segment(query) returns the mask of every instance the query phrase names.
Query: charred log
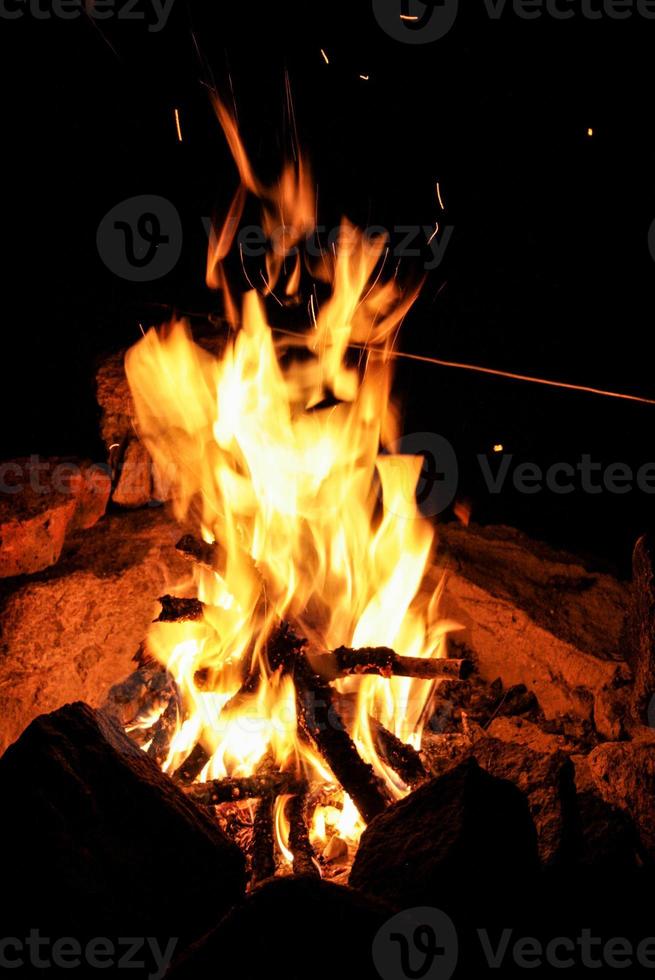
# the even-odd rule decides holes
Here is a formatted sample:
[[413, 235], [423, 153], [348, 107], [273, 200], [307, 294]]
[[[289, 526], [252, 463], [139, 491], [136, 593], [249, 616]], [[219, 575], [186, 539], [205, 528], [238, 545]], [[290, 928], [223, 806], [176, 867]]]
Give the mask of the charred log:
[[206, 766], [210, 759], [210, 755], [199, 741], [195, 746], [185, 761], [178, 767], [173, 776], [175, 780], [184, 785], [188, 785], [192, 784]]
[[330, 681], [352, 675], [378, 675], [386, 677], [401, 676], [430, 680], [447, 677], [464, 679], [472, 674], [473, 666], [470, 660], [441, 658], [429, 659], [400, 656], [392, 650], [384, 647], [355, 649], [340, 647], [330, 653], [313, 653], [309, 655], [312, 667], [324, 680]]
[[254, 885], [275, 875], [276, 866], [275, 857], [275, 845], [274, 812], [275, 794], [269, 793], [261, 798], [256, 807], [253, 825], [253, 833], [251, 859], [251, 884]]
[[286, 814], [290, 824], [289, 835], [289, 848], [293, 855], [293, 874], [298, 875], [305, 875], [320, 877], [320, 872], [316, 863], [313, 847], [310, 841], [307, 820], [308, 816], [307, 795], [296, 795], [287, 801], [286, 808]]
[[199, 805], [212, 806], [224, 803], [290, 793], [303, 793], [306, 789], [306, 783], [289, 773], [278, 773], [274, 774], [256, 775], [248, 777], [235, 777], [209, 781], [184, 787], [185, 794]]
[[354, 802], [364, 819], [369, 822], [377, 815], [385, 810], [390, 801], [383, 783], [377, 778], [372, 767], [361, 758], [354, 743], [348, 734], [337, 709], [333, 691], [328, 683], [314, 671], [307, 655], [301, 655], [295, 663], [293, 672], [299, 727], [304, 735], [313, 743], [329, 765], [336, 778]]
[[204, 605], [200, 600], [193, 598], [181, 598], [170, 595], [166, 595], [159, 598], [162, 608], [160, 614], [154, 622], [178, 622], [197, 621], [203, 619]]
[[225, 562], [225, 554], [222, 548], [216, 542], [212, 543], [208, 543], [190, 534], [186, 534], [176, 544], [176, 550], [180, 552], [184, 558], [208, 568], [212, 570], [218, 570], [220, 565]]
[[168, 756], [172, 739], [175, 732], [180, 714], [180, 698], [176, 696], [171, 698], [155, 726], [152, 741], [148, 749], [147, 754], [160, 768], [166, 760]]

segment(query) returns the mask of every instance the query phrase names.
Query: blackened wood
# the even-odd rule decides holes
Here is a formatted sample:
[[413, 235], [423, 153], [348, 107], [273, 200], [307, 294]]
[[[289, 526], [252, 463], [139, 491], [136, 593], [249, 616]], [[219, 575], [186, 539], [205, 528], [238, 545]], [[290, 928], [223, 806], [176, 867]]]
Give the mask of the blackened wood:
[[277, 795], [291, 793], [304, 792], [307, 784], [290, 773], [277, 773], [275, 774], [255, 775], [247, 777], [231, 777], [183, 787], [186, 795], [200, 805], [211, 806], [223, 803], [262, 797], [266, 795]]
[[413, 788], [423, 782], [428, 776], [419, 754], [412, 745], [405, 743], [374, 718], [369, 717], [369, 723], [375, 746], [382, 759], [396, 772], [407, 785]]
[[162, 608], [160, 614], [154, 622], [176, 622], [197, 621], [203, 619], [204, 605], [200, 600], [193, 598], [182, 598], [169, 595], [166, 595], [159, 598]]
[[355, 649], [340, 647], [330, 653], [315, 653], [310, 656], [313, 669], [326, 680], [333, 680], [352, 675], [403, 676], [426, 680], [447, 677], [463, 679], [469, 676], [474, 668], [470, 660], [439, 658], [430, 659], [400, 656], [392, 650], [384, 647]]
[[210, 760], [210, 755], [204, 747], [199, 741], [194, 747], [188, 757], [178, 768], [175, 772], [173, 778], [180, 783], [188, 785], [195, 781]]
[[153, 727], [154, 733], [152, 741], [147, 752], [148, 756], [159, 766], [163, 765], [167, 758], [170, 750], [171, 742], [176, 730], [180, 716], [180, 702], [179, 697], [173, 696], [158, 721]]
[[655, 720], [655, 713], [651, 707], [655, 693], [655, 535], [650, 533], [642, 536], [637, 542], [633, 554], [633, 577], [630, 610], [628, 621], [628, 658], [634, 677], [634, 684], [632, 692], [632, 711], [636, 721], [645, 724], [652, 724]]
[[268, 794], [260, 798], [257, 804], [254, 817], [251, 858], [251, 884], [254, 885], [274, 876], [276, 868], [275, 857], [275, 835], [274, 816], [275, 794]]
[[189, 560], [213, 570], [218, 570], [220, 565], [224, 560], [225, 554], [222, 548], [216, 543], [208, 543], [190, 534], [185, 534], [177, 543], [175, 547], [183, 556]]
[[390, 800], [383, 783], [376, 776], [372, 767], [361, 758], [354, 743], [347, 732], [337, 709], [333, 691], [328, 683], [314, 672], [308, 658], [304, 654], [295, 662], [293, 676], [295, 685], [298, 721], [301, 731], [317, 748], [344, 789], [352, 799], [367, 824], [377, 815], [384, 811]]
[[[426, 779], [429, 775], [426, 770], [419, 754], [411, 745], [405, 743], [391, 732], [376, 719], [369, 715], [368, 722], [375, 747], [382, 760], [394, 770], [408, 786], [414, 788]], [[336, 695], [336, 701], [340, 712], [347, 726], [351, 731], [354, 723], [357, 706], [357, 692]]]
[[289, 849], [293, 855], [293, 873], [297, 875], [308, 875], [320, 878], [320, 872], [316, 863], [314, 851], [309, 838], [308, 822], [307, 796], [298, 794], [290, 798], [286, 804], [286, 815], [289, 821]]

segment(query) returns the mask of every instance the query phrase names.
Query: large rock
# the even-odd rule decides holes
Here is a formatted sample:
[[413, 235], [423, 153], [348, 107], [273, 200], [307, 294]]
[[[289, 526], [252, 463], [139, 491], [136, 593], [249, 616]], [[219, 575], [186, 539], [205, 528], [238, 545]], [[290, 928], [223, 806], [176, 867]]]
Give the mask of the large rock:
[[78, 698], [98, 707], [103, 703], [110, 687], [130, 674], [135, 667], [131, 660], [158, 610], [157, 597], [190, 575], [188, 565], [174, 549], [180, 530], [160, 509], [108, 517], [92, 529], [75, 536], [58, 565], [27, 580], [7, 581], [0, 586], [0, 751], [13, 741], [34, 717]]
[[621, 810], [631, 818], [638, 832], [641, 842], [651, 859], [655, 861], [655, 742], [638, 742], [606, 743], [599, 746], [588, 756], [587, 760], [598, 794], [609, 804]]
[[[466, 759], [473, 758], [478, 765], [495, 778], [508, 781], [520, 791], [527, 801], [537, 834], [540, 863], [544, 868], [573, 861], [576, 842], [574, 768], [567, 755], [543, 741], [537, 750], [515, 741], [491, 737], [480, 728], [465, 735], [424, 736], [422, 753], [428, 769], [435, 776], [440, 776]], [[533, 746], [537, 740], [533, 734]]]
[[452, 890], [488, 888], [488, 883], [509, 878], [518, 884], [524, 877], [538, 868], [537, 837], [525, 797], [512, 783], [492, 777], [470, 759], [418, 789], [405, 799], [392, 805], [370, 823], [362, 837], [350, 877], [350, 885], [388, 900], [402, 908], [424, 905], [439, 905]]
[[641, 864], [640, 851], [642, 850], [634, 823], [626, 811], [604, 799], [594, 779], [588, 757], [572, 756], [575, 769], [577, 832], [578, 842], [576, 861], [577, 867], [622, 872], [638, 869]]
[[631, 702], [632, 712], [636, 722], [653, 725], [655, 721], [655, 657], [655, 538], [652, 534], [642, 536], [636, 544], [633, 555], [633, 578], [628, 628], [627, 653], [635, 678]]
[[630, 589], [607, 574], [588, 568], [581, 560], [556, 552], [508, 528], [464, 528], [446, 524], [440, 531], [442, 550], [441, 566], [448, 571], [441, 613], [464, 627], [453, 638], [472, 652], [483, 678], [490, 682], [500, 677], [505, 687], [523, 683], [535, 694], [547, 720], [571, 714], [591, 723], [607, 738], [616, 739], [623, 735], [627, 711], [628, 689], [632, 674], [624, 660], [623, 638]]
[[34, 928], [47, 936], [139, 936], [178, 937], [183, 944], [203, 934], [242, 896], [245, 886], [245, 863], [240, 850], [223, 836], [216, 823], [198, 809], [108, 717], [78, 702], [35, 720], [0, 760], [0, 834], [4, 890], [11, 899], [4, 909], [16, 936], [25, 936]]
[[0, 467], [0, 578], [36, 573], [58, 562], [68, 534], [74, 531], [91, 527], [104, 515], [110, 494], [111, 482], [107, 467], [80, 460], [32, 456], [3, 463]]
[[381, 980], [373, 964], [372, 949], [374, 936], [394, 912], [387, 904], [367, 898], [348, 888], [312, 878], [277, 878], [259, 886], [221, 922], [215, 930], [198, 942], [170, 973], [170, 980], [196, 980], [203, 977], [225, 976], [256, 980], [266, 977], [296, 980], [309, 977], [330, 980], [340, 975], [368, 980]]

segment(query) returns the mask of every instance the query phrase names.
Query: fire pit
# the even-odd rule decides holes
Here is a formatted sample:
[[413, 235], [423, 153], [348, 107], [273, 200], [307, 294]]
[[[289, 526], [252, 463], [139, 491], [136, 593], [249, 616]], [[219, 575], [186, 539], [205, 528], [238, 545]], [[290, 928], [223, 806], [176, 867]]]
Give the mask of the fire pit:
[[[344, 219], [338, 240], [311, 259], [299, 247], [316, 223], [312, 176], [302, 154], [286, 165], [276, 185], [264, 186], [250, 165], [233, 117], [217, 99], [216, 108], [241, 178], [226, 224], [211, 235], [207, 278], [224, 299], [225, 317], [208, 333], [180, 319], [148, 331], [123, 359], [112, 359], [99, 374], [111, 473], [68, 479], [54, 510], [3, 521], [13, 543], [9, 574], [36, 573], [36, 579], [10, 582], [5, 592], [7, 663], [20, 647], [24, 659], [4, 676], [6, 742], [40, 712], [0, 761], [0, 782], [7, 801], [2, 818], [17, 931], [32, 923], [55, 928], [177, 936], [190, 951], [175, 969], [188, 977], [225, 956], [230, 969], [239, 967], [236, 947], [279, 922], [281, 902], [305, 929], [315, 908], [354, 943], [353, 964], [366, 976], [372, 938], [397, 909], [452, 900], [461, 913], [467, 885], [507, 874], [514, 883], [560, 869], [641, 872], [655, 854], [655, 742], [647, 725], [654, 690], [655, 596], [651, 541], [637, 545], [634, 589], [509, 530], [448, 525], [438, 537], [415, 500], [423, 459], [397, 453], [400, 412], [391, 395], [396, 335], [419, 290], [402, 286], [386, 263], [384, 238], [369, 238]], [[113, 626], [80, 618], [75, 680], [57, 688], [67, 651], [46, 671], [38, 641], [49, 620], [28, 626], [25, 609], [92, 602], [106, 609], [111, 594]], [[248, 196], [260, 201], [269, 250], [261, 275], [264, 295], [280, 308], [273, 328], [257, 291], [246, 292], [241, 309], [229, 282], [227, 263]], [[110, 518], [93, 530], [111, 492], [115, 507], [166, 501], [170, 516]], [[286, 325], [285, 314], [297, 321], [300, 296], [309, 296], [305, 330]], [[34, 879], [47, 878], [35, 900]], [[139, 649], [125, 651], [128, 633]], [[145, 630], [158, 596], [157, 617]]]

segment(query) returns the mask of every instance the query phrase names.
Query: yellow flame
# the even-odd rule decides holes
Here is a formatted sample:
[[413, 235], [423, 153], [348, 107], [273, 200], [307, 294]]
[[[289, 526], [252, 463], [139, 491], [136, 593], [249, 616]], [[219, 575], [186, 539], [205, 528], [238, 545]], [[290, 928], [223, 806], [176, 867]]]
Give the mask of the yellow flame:
[[[317, 310], [313, 297], [307, 330], [274, 343], [262, 297], [253, 290], [244, 295], [240, 312], [229, 290], [223, 263], [232, 247], [248, 193], [260, 198], [268, 244], [264, 293], [270, 293], [284, 273], [286, 295], [295, 295], [301, 288], [300, 242], [314, 226], [315, 205], [309, 168], [301, 156], [287, 165], [273, 189], [263, 186], [252, 170], [234, 118], [217, 99], [216, 109], [242, 181], [223, 227], [212, 234], [207, 269], [208, 283], [223, 290], [228, 321], [237, 328], [217, 355], [194, 343], [188, 324], [179, 320], [147, 333], [127, 354], [126, 367], [139, 431], [159, 472], [170, 474], [174, 515], [207, 541], [220, 543], [222, 560], [216, 570], [197, 568], [188, 591], [206, 603], [202, 622], [153, 625], [149, 646], [176, 678], [185, 707], [165, 768], [175, 769], [200, 738], [212, 757], [201, 778], [252, 773], [268, 752], [281, 769], [295, 769], [319, 782], [335, 782], [327, 764], [298, 736], [293, 683], [267, 670], [266, 645], [276, 624], [287, 618], [328, 649], [340, 646], [392, 646], [401, 656], [428, 657], [442, 656], [444, 632], [438, 618], [438, 593], [423, 593], [423, 579], [433, 551], [434, 531], [417, 509], [415, 492], [422, 460], [390, 453], [399, 431], [399, 415], [391, 397], [393, 338], [419, 289], [401, 290], [395, 279], [381, 278], [387, 245], [383, 237], [370, 239], [344, 218], [333, 253], [305, 266], [331, 290]], [[341, 681], [341, 690], [357, 690], [358, 706], [352, 735], [361, 752], [398, 797], [408, 790], [377, 754], [368, 719], [373, 716], [403, 740], [418, 746], [432, 682], [368, 677]], [[353, 803], [346, 796], [334, 832], [355, 839], [364, 825]], [[260, 671], [260, 684], [250, 696], [230, 705], [251, 663]], [[283, 810], [279, 811], [278, 841], [284, 854]], [[355, 362], [348, 348], [353, 343], [364, 348]]]

